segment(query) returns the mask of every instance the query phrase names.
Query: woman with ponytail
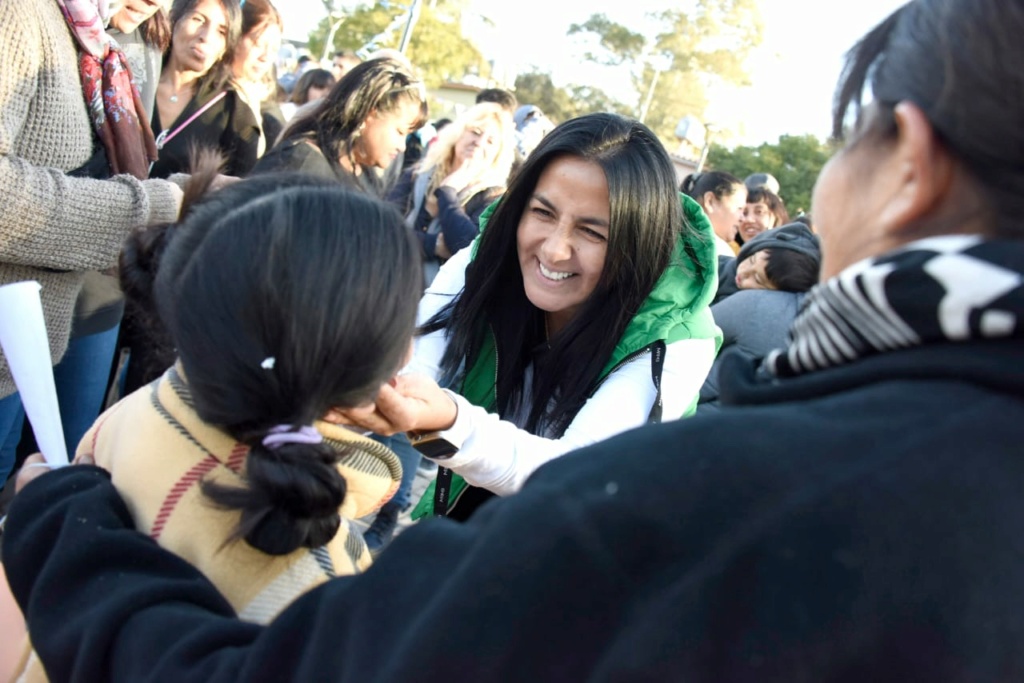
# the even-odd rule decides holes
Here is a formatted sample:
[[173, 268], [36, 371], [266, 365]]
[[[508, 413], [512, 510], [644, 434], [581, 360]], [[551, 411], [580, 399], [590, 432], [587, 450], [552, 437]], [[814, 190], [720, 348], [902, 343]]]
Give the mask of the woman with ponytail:
[[[219, 584], [243, 617], [267, 619], [303, 590], [333, 575], [359, 572], [370, 560], [359, 534], [350, 532], [345, 518], [365, 515], [391, 498], [402, 471], [392, 452], [338, 425], [338, 409], [371, 405], [378, 387], [396, 372], [408, 354], [414, 325], [419, 271], [415, 249], [398, 213], [371, 199], [299, 176], [269, 175], [229, 187], [193, 208], [164, 244], [149, 237], [149, 249], [163, 248], [151, 293], [167, 336], [179, 359], [158, 382], [137, 392], [102, 416], [78, 449], [107, 466], [137, 508], [140, 526], [202, 568]], [[290, 573], [289, 590], [281, 592], [282, 575]], [[165, 439], [173, 448], [143, 447]], [[187, 493], [175, 499], [183, 482], [190, 483]], [[260, 590], [274, 583], [273, 596]], [[137, 275], [129, 262], [125, 275]], [[150, 463], [139, 452], [154, 453]]]
[[[100, 416], [79, 445], [78, 457], [104, 466], [131, 507], [139, 529], [201, 570], [217, 585], [242, 619], [265, 624], [299, 595], [334, 576], [360, 573], [370, 565], [371, 555], [351, 520], [372, 513], [395, 495], [403, 470], [396, 455], [385, 446], [340, 425], [341, 411], [371, 411], [376, 393], [408, 359], [422, 278], [417, 246], [396, 210], [380, 202], [298, 174], [270, 175], [237, 183], [195, 203], [190, 195], [202, 193], [216, 174], [211, 167], [192, 178], [181, 223], [140, 230], [130, 237], [121, 262], [123, 286], [129, 301], [158, 312], [159, 320], [148, 321], [178, 358], [160, 379], [134, 392]], [[33, 656], [28, 671], [40, 669]]]

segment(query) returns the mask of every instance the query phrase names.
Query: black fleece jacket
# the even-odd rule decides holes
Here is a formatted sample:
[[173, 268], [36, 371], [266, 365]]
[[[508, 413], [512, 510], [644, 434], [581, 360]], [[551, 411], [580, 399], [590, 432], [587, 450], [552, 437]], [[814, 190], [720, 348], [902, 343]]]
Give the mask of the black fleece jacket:
[[740, 358], [723, 371], [723, 400], [737, 406], [729, 411], [631, 432], [557, 460], [536, 472], [519, 495], [491, 501], [465, 525], [435, 518], [404, 532], [365, 575], [336, 579], [303, 597], [266, 628], [236, 621], [228, 605], [197, 571], [131, 529], [132, 519], [101, 470], [78, 466], [42, 476], [16, 496], [2, 550], [12, 588], [27, 616], [35, 644], [53, 681], [469, 681], [1019, 681], [1024, 679], [1024, 354], [1019, 340], [938, 345], [881, 355], [797, 379], [762, 383]]

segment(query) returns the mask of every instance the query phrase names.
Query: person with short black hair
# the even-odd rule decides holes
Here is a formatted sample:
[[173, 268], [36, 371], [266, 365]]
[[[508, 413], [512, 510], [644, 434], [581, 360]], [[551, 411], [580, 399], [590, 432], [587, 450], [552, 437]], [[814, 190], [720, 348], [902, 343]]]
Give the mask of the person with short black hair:
[[507, 111], [510, 116], [515, 112], [518, 106], [518, 101], [514, 94], [506, 89], [496, 88], [489, 88], [480, 91], [475, 98], [475, 103], [489, 102], [497, 104]]

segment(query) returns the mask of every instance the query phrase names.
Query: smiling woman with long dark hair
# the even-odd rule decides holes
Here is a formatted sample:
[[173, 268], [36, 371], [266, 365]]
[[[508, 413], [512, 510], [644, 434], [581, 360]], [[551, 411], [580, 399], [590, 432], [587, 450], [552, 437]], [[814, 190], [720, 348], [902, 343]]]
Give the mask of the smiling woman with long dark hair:
[[[437, 490], [430, 489], [415, 514], [427, 514], [437, 501], [460, 519], [468, 516], [487, 496], [513, 494], [535, 469], [569, 451], [651, 421], [677, 419], [688, 412], [715, 356], [718, 333], [707, 307], [715, 291], [715, 261], [710, 224], [698, 205], [678, 192], [669, 156], [650, 130], [634, 120], [611, 114], [593, 114], [568, 121], [547, 135], [515, 175], [505, 195], [484, 218], [478, 243], [458, 253], [443, 267], [420, 303], [420, 320], [426, 335], [419, 339], [413, 361], [397, 390], [382, 388], [379, 419], [359, 422], [371, 430], [434, 432], [454, 450], [445, 455]], [[454, 389], [454, 403], [432, 380]]]

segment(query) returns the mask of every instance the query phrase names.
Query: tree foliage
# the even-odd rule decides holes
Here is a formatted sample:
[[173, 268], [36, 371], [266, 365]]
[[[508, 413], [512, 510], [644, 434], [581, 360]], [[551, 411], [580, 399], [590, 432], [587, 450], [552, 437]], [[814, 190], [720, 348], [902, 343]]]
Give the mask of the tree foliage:
[[684, 6], [649, 15], [648, 19], [656, 29], [646, 34], [617, 23], [600, 14], [593, 15], [585, 22], [573, 25], [568, 32], [589, 39], [590, 46], [584, 57], [600, 65], [629, 68], [636, 95], [636, 112], [640, 110], [652, 85], [656, 80], [645, 122], [666, 141], [672, 140], [672, 131], [683, 116], [691, 114], [703, 119], [708, 104], [707, 89], [715, 82], [743, 85], [748, 82], [744, 63], [751, 50], [761, 43], [763, 26], [756, 0], [686, 0]]
[[[460, 29], [461, 15], [464, 0], [449, 0], [430, 4], [423, 7], [405, 53], [421, 73], [428, 86], [435, 87], [448, 80], [460, 80], [468, 73], [480, 73], [486, 63], [482, 55], [473, 43], [463, 36]], [[402, 12], [396, 6], [379, 2], [372, 5], [363, 4], [350, 11], [334, 37], [334, 49], [358, 50], [377, 37], [374, 48], [397, 48], [400, 44], [404, 23], [391, 31], [381, 35]], [[320, 55], [331, 26], [330, 17], [326, 15], [309, 37], [309, 47], [313, 54]]]
[[624, 106], [599, 89], [588, 86], [572, 85], [563, 88], [555, 85], [548, 73], [536, 72], [520, 74], [515, 81], [515, 94], [521, 104], [531, 104], [537, 106], [553, 121], [558, 123], [583, 114], [605, 111], [620, 113], [628, 113]]
[[708, 167], [728, 172], [742, 179], [753, 173], [761, 172], [772, 173], [780, 183], [780, 192], [792, 216], [800, 210], [810, 211], [811, 192], [821, 169], [833, 152], [832, 147], [812, 135], [792, 136], [780, 136], [776, 144], [764, 143], [758, 146], [741, 146], [730, 149], [717, 145], [712, 145], [708, 159]]

